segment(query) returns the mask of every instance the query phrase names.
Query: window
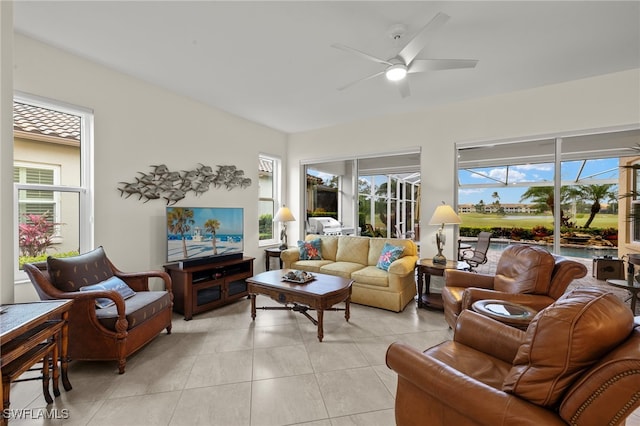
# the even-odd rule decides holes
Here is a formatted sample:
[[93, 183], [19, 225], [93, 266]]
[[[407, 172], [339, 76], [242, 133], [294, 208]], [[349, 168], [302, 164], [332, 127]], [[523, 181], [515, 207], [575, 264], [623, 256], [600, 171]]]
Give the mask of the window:
[[263, 246], [275, 244], [278, 242], [276, 237], [279, 230], [275, 228], [273, 219], [280, 204], [280, 184], [281, 162], [277, 158], [265, 155], [259, 155], [258, 173], [259, 201], [258, 211], [259, 215], [259, 245]]
[[537, 242], [548, 246], [556, 254], [572, 256], [577, 245], [579, 253], [587, 253], [588, 246], [597, 246], [599, 255], [608, 250], [613, 254], [617, 253], [618, 228], [619, 158], [636, 156], [640, 132], [636, 127], [611, 131], [507, 141], [494, 141], [475, 144], [458, 144], [456, 155], [459, 187], [458, 206], [462, 221], [460, 232], [462, 236], [473, 236], [482, 228], [490, 228], [494, 237]]
[[18, 94], [14, 98], [14, 203], [17, 214], [15, 254], [16, 280], [21, 281], [27, 278], [21, 270], [22, 263], [45, 260], [47, 256], [63, 256], [87, 251], [93, 248], [92, 207], [92, 171], [91, 157], [93, 116], [91, 112], [85, 109], [30, 95]]
[[[25, 214], [34, 214], [38, 215], [49, 214], [54, 222], [59, 222], [58, 200], [54, 196], [54, 191], [44, 190], [29, 189], [20, 191], [19, 190], [18, 203], [19, 223], [25, 223]], [[14, 162], [14, 183], [41, 185], [54, 185], [59, 183], [59, 167], [38, 165], [22, 164]]]

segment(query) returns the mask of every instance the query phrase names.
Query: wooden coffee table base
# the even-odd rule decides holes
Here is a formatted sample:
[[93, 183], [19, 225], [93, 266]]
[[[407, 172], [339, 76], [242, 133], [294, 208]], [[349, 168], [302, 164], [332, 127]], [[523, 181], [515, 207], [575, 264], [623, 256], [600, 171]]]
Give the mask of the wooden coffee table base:
[[[291, 270], [284, 270], [268, 271], [247, 279], [249, 293], [251, 300], [251, 316], [254, 321], [257, 309], [270, 310], [289, 310], [303, 314], [317, 327], [317, 338], [321, 343], [324, 337], [323, 324], [324, 311], [345, 311], [345, 319], [349, 322], [350, 314], [351, 280], [324, 274], [315, 274], [315, 280], [305, 284], [299, 284], [282, 281], [282, 276]], [[259, 294], [265, 295], [285, 306], [272, 306], [256, 307], [256, 296]], [[313, 318], [307, 311], [314, 309], [317, 313], [317, 319]], [[345, 302], [345, 308], [337, 308], [333, 305]]]

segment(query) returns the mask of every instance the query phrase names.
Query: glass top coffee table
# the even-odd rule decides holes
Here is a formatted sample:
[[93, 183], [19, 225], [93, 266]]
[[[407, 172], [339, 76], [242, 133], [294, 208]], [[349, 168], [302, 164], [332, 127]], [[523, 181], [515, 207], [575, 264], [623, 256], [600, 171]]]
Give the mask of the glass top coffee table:
[[502, 300], [487, 299], [477, 301], [472, 304], [472, 309], [476, 312], [511, 326], [522, 329], [526, 329], [530, 322], [537, 313], [537, 311], [529, 307], [522, 305]]

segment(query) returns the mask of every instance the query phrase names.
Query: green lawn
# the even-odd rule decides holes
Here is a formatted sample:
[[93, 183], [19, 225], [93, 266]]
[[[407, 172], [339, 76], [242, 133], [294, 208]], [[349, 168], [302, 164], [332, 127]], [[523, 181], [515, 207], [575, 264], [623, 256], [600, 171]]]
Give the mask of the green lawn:
[[[553, 228], [553, 217], [549, 215], [525, 215], [521, 216], [515, 215], [510, 215], [502, 216], [495, 214], [467, 213], [460, 213], [460, 217], [462, 221], [461, 227], [481, 228], [484, 227], [499, 227], [508, 228], [515, 227], [519, 228], [530, 229], [537, 225], [541, 225], [549, 228]], [[592, 228], [618, 228], [618, 216], [614, 214], [597, 214], [594, 220], [590, 226]], [[589, 214], [578, 214], [575, 220], [577, 226], [582, 227], [588, 219]]]

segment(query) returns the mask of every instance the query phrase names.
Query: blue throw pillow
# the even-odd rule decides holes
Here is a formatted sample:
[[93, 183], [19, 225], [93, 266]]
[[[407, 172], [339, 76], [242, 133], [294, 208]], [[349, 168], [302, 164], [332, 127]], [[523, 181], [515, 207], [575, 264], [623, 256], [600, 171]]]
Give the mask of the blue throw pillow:
[[309, 241], [298, 241], [299, 253], [299, 260], [322, 260], [321, 245], [321, 238], [317, 238]]
[[[82, 287], [78, 291], [97, 291], [116, 290], [125, 300], [136, 294], [123, 280], [113, 275], [111, 278], [96, 284]], [[96, 298], [96, 306], [99, 308], [106, 308], [115, 304], [113, 300], [106, 298]]]
[[405, 247], [395, 246], [387, 242], [383, 248], [376, 267], [383, 270], [388, 271], [390, 265], [401, 256]]

